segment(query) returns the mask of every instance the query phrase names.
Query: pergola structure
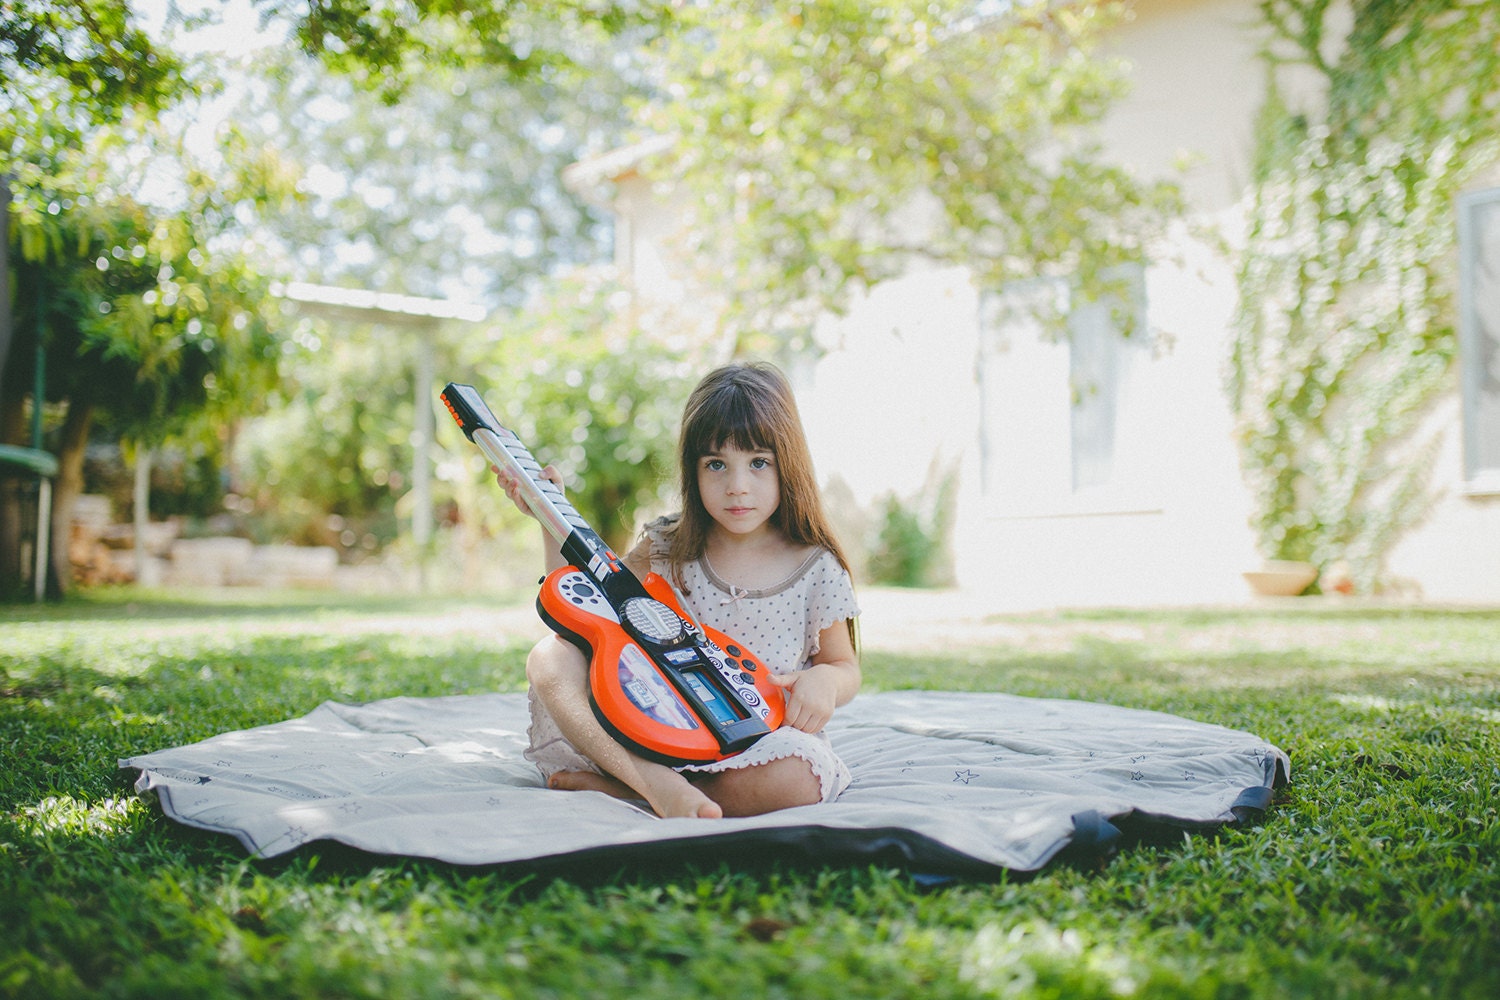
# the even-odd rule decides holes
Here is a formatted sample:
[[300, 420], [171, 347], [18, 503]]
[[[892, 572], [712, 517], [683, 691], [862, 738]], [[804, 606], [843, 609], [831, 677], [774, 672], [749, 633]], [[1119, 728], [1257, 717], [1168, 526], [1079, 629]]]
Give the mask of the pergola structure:
[[272, 291], [295, 305], [301, 313], [340, 322], [371, 324], [412, 333], [415, 369], [414, 386], [415, 417], [412, 480], [412, 537], [419, 550], [431, 539], [434, 524], [431, 496], [432, 447], [435, 429], [434, 422], [435, 375], [432, 337], [444, 321], [478, 322], [487, 315], [481, 306], [405, 295], [293, 282], [278, 287]]

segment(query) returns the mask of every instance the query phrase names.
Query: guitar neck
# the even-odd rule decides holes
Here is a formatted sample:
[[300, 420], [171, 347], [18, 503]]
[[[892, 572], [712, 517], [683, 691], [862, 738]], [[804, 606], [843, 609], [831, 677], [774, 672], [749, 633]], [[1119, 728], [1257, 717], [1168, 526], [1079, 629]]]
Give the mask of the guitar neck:
[[495, 430], [480, 428], [475, 431], [473, 440], [494, 463], [517, 479], [522, 499], [557, 542], [562, 543], [576, 530], [593, 530], [566, 498], [556, 485], [542, 476], [542, 467], [514, 433], [502, 427]]
[[542, 467], [514, 433], [502, 426], [474, 387], [450, 382], [441, 393], [441, 398], [462, 430], [496, 466], [507, 471], [518, 481], [521, 498], [537, 517], [547, 531], [562, 547], [564, 556], [574, 565], [591, 570], [598, 577], [616, 569], [616, 559], [600, 537], [568, 501], [559, 487], [543, 477]]

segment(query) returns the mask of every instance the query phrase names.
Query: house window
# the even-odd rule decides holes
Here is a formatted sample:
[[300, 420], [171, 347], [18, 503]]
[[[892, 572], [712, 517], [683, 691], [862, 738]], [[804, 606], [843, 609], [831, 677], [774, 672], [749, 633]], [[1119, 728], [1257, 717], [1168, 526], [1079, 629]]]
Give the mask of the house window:
[[[1122, 334], [1119, 300], [1108, 302], [1092, 302], [1073, 307], [1068, 317], [1071, 485], [1074, 491], [1109, 485], [1113, 476], [1122, 383], [1126, 382], [1139, 340], [1130, 343]], [[1136, 282], [1127, 291], [1137, 315], [1138, 326], [1143, 325], [1143, 300]]]
[[[1016, 285], [985, 300], [979, 376], [982, 399], [981, 455], [984, 491], [991, 512], [1003, 516], [1040, 516], [1142, 509], [1143, 468], [1150, 452], [1150, 433], [1143, 424], [1141, 377], [1149, 365], [1143, 272], [1135, 267], [1125, 274], [1121, 292], [1098, 302], [1071, 301], [1063, 283], [1038, 281]], [[1060, 331], [1046, 327], [1035, 317], [1051, 310], [1066, 315]]]
[[1464, 473], [1469, 493], [1500, 493], [1500, 188], [1470, 193], [1459, 200], [1460, 292], [1460, 348], [1465, 466]]

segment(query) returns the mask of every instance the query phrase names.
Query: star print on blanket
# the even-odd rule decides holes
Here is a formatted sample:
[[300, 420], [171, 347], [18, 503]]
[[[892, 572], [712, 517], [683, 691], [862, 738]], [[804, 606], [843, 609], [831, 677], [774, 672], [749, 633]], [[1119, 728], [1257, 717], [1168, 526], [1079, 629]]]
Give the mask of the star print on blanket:
[[327, 702], [303, 717], [123, 759], [119, 766], [139, 770], [138, 791], [155, 795], [166, 815], [185, 825], [234, 835], [251, 854], [269, 858], [317, 841], [334, 841], [371, 853], [425, 857], [469, 866], [592, 859], [618, 862], [752, 856], [903, 865], [924, 873], [974, 875], [1039, 869], [1066, 847], [1085, 849], [1109, 844], [1123, 819], [1200, 828], [1236, 822], [1267, 808], [1273, 788], [1287, 780], [1290, 762], [1283, 751], [1252, 734], [1160, 713], [1087, 702], [1021, 698], [1002, 694], [904, 691], [863, 694], [838, 712], [827, 731], [854, 779], [839, 800], [753, 818], [717, 820], [659, 819], [639, 805], [595, 793], [549, 791], [523, 756], [528, 721], [524, 695], [500, 694], [421, 699], [397, 698], [359, 706]]

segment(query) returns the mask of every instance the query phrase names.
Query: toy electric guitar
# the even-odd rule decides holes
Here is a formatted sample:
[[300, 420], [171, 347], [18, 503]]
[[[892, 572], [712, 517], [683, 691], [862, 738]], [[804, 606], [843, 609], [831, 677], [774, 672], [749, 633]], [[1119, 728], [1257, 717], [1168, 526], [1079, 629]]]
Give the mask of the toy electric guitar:
[[473, 386], [449, 383], [440, 396], [462, 430], [497, 467], [504, 468], [519, 480], [522, 498], [561, 547], [567, 565], [546, 576], [536, 603], [540, 616], [554, 632], [578, 646], [589, 658], [590, 705], [601, 724], [618, 741], [647, 758], [673, 765], [711, 762], [739, 753], [783, 722], [783, 692], [766, 679], [770, 670], [741, 644], [714, 629], [701, 626], [685, 614], [666, 580], [653, 573], [641, 581], [574, 509], [514, 433], [501, 426]]

